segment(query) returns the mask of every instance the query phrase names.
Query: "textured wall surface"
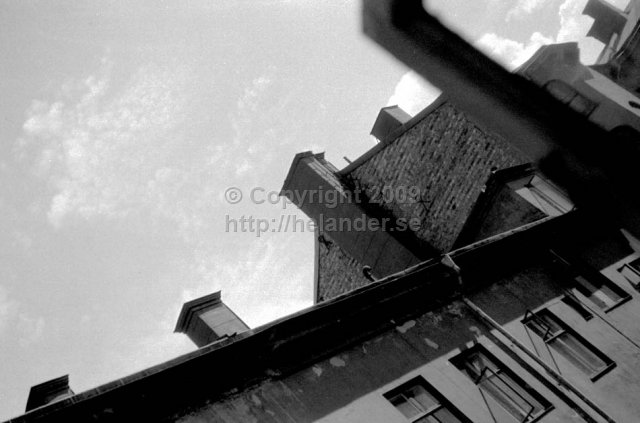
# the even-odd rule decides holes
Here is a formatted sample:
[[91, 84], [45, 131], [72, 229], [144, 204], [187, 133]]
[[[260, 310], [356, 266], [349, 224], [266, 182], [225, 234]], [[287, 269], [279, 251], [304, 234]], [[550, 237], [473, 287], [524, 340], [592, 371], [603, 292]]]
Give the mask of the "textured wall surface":
[[319, 236], [319, 256], [317, 257], [319, 269], [318, 276], [318, 283], [317, 302], [323, 301], [365, 285], [370, 281], [364, 277], [362, 271], [363, 265], [349, 255], [336, 243], [326, 234]]
[[405, 201], [395, 201], [394, 196], [378, 196], [381, 201], [380, 206], [397, 217], [420, 219], [420, 228], [416, 233], [419, 239], [425, 241], [441, 251], [449, 251], [461, 230], [490, 174], [492, 169], [501, 169], [528, 162], [526, 158], [499, 137], [486, 132], [451, 105], [445, 102], [430, 112], [414, 126], [389, 144], [375, 155], [345, 176], [358, 186], [370, 197], [376, 196], [381, 187], [389, 186], [387, 191], [396, 194], [405, 189], [420, 192], [419, 197]]

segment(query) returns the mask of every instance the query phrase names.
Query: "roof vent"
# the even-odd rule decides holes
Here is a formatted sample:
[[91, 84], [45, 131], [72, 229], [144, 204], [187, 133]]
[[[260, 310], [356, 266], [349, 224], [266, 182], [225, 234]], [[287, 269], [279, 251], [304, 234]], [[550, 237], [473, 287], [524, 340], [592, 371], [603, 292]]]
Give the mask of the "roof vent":
[[384, 141], [387, 137], [387, 136], [407, 122], [411, 119], [411, 116], [397, 105], [393, 105], [381, 109], [372, 129], [371, 134], [380, 141]]
[[27, 412], [33, 409], [73, 396], [74, 393], [69, 386], [69, 381], [68, 374], [31, 387], [26, 406], [26, 410]]
[[223, 303], [221, 299], [221, 291], [184, 303], [176, 325], [175, 332], [185, 333], [198, 347], [200, 347], [216, 341], [224, 337], [229, 336], [249, 330], [249, 328], [234, 312]]

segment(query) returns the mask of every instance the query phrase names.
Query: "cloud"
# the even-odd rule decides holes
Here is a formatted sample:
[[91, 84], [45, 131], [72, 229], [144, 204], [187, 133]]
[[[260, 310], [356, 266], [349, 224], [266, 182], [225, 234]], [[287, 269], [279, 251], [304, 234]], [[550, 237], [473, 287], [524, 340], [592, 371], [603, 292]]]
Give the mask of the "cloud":
[[576, 41], [585, 37], [589, 29], [593, 22], [593, 19], [582, 14], [587, 1], [588, 0], [565, 0], [560, 6], [559, 10], [560, 24], [560, 29], [556, 38], [557, 42], [561, 42]]
[[184, 71], [150, 65], [140, 68], [121, 89], [111, 88], [111, 63], [103, 62], [99, 74], [88, 77], [71, 88], [67, 87], [65, 95], [53, 102], [34, 101], [27, 113], [28, 117], [23, 125], [24, 139], [20, 142], [23, 149], [35, 149], [31, 152], [36, 156], [35, 173], [48, 180], [54, 191], [47, 217], [58, 227], [66, 216], [74, 214], [88, 219], [98, 215], [108, 217], [122, 217], [149, 203], [153, 194], [149, 189], [157, 174], [180, 149], [180, 139], [171, 133], [180, 119], [181, 105], [180, 93], [184, 80]]
[[16, 317], [18, 310], [18, 302], [14, 300], [9, 297], [8, 293], [4, 287], [0, 285], [0, 336], [4, 331], [8, 327], [10, 322]]
[[263, 164], [273, 159], [272, 149], [263, 139], [265, 135], [269, 135], [269, 129], [261, 131], [257, 128], [262, 128], [264, 121], [273, 112], [271, 104], [266, 104], [267, 95], [274, 82], [275, 67], [271, 67], [262, 75], [255, 78], [246, 85], [236, 104], [236, 108], [230, 113], [229, 118], [235, 135], [233, 141], [234, 146], [238, 147], [243, 146], [240, 152], [236, 150], [234, 156], [229, 157], [228, 163], [233, 163], [233, 171], [239, 178], [253, 169], [253, 163], [257, 162]]
[[[560, 23], [560, 28], [554, 37], [546, 36], [538, 32], [533, 33], [528, 41], [524, 43], [502, 37], [494, 33], [486, 33], [477, 41], [476, 45], [487, 54], [510, 69], [514, 69], [527, 60], [540, 47], [545, 44], [571, 42], [578, 42], [581, 54], [581, 61], [586, 64], [594, 63], [603, 47], [602, 43], [585, 36], [593, 23], [593, 18], [581, 14], [588, 0], [565, 0], [559, 5], [558, 16]], [[544, 2], [536, 0], [524, 0], [517, 3], [513, 10], [517, 8], [522, 12], [532, 11], [541, 6]], [[615, 0], [614, 6], [621, 8], [625, 5], [627, 0]], [[514, 16], [515, 12], [508, 16]]]
[[[295, 261], [295, 255], [291, 254], [294, 237], [292, 233], [276, 238], [269, 238], [262, 242], [253, 243], [250, 249], [227, 261], [212, 260], [211, 255], [203, 251], [193, 271], [195, 283], [183, 290], [181, 303], [221, 290], [223, 299], [236, 313], [252, 327], [266, 323], [278, 317], [289, 314], [312, 304], [311, 292], [308, 282], [308, 276], [305, 268]], [[310, 257], [312, 252], [309, 248]]]
[[43, 317], [39, 316], [33, 316], [25, 310], [21, 303], [10, 296], [6, 289], [0, 285], [0, 336], [5, 335], [5, 332], [11, 330], [21, 347], [26, 347], [40, 340], [44, 332], [45, 321]]
[[441, 93], [438, 89], [429, 83], [414, 71], [412, 70], [404, 74], [396, 85], [394, 93], [389, 99], [387, 105], [397, 105], [411, 115], [415, 115], [432, 103]]
[[486, 54], [509, 69], [514, 69], [526, 61], [543, 45], [555, 42], [552, 38], [546, 37], [538, 32], [534, 32], [531, 36], [527, 43], [518, 42], [498, 35], [494, 33], [489, 33], [485, 34], [476, 42], [476, 46]]
[[508, 10], [505, 18], [507, 22], [514, 18], [520, 18], [524, 16], [532, 13], [547, 3], [547, 0], [517, 0], [516, 4], [512, 8]]
[[20, 335], [18, 340], [20, 345], [23, 347], [27, 347], [32, 344], [35, 343], [41, 339], [44, 332], [45, 322], [44, 317], [33, 317], [25, 313], [21, 313], [18, 318], [16, 327]]

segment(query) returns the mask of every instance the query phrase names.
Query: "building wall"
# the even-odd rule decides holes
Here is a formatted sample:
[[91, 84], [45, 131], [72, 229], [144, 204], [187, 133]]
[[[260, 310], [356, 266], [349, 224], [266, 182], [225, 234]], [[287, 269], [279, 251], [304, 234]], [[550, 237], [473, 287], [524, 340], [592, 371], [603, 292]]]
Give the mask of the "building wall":
[[196, 410], [177, 420], [182, 423], [219, 422], [305, 422], [342, 423], [346, 422], [403, 423], [407, 421], [382, 394], [417, 376], [421, 376], [474, 422], [492, 422], [490, 413], [477, 387], [449, 362], [450, 358], [456, 356], [461, 350], [480, 343], [501, 361], [521, 376], [533, 388], [553, 404], [554, 408], [544, 418], [544, 422], [584, 422], [558, 395], [555, 388], [547, 386], [531, 375], [491, 340], [493, 335], [471, 315], [462, 303], [456, 302], [435, 311], [427, 313], [413, 320], [398, 323], [396, 327], [360, 344], [319, 362], [282, 380], [271, 380], [239, 393], [231, 394], [225, 399]]
[[[447, 102], [440, 102], [427, 111], [424, 117], [410, 129], [386, 145], [376, 154], [354, 168], [347, 167], [344, 172], [356, 187], [360, 187], [370, 199], [385, 187], [394, 195], [380, 196], [380, 206], [398, 218], [419, 220], [419, 228], [415, 232], [417, 237], [443, 252], [451, 249], [485, 184], [492, 171], [525, 163], [527, 159], [498, 136], [488, 133]], [[419, 191], [419, 196], [406, 201], [396, 198], [403, 191]]]
[[[636, 252], [613, 261], [601, 271], [632, 296], [630, 300], [607, 312], [602, 311], [576, 290], [572, 290], [577, 299], [594, 314], [588, 321], [562, 301], [563, 293], [556, 276], [542, 263], [522, 269], [503, 278], [488, 289], [471, 296], [473, 301], [521, 342], [569, 381], [617, 421], [622, 422], [635, 421], [640, 413], [640, 403], [636, 400], [640, 395], [640, 350], [638, 320], [640, 312], [640, 297], [616, 270], [621, 264], [638, 257]], [[611, 359], [616, 365], [596, 380], [592, 380], [568, 361], [564, 356], [548, 346], [521, 323], [527, 309], [536, 312], [542, 309], [548, 309], [587, 341]], [[595, 263], [599, 257], [592, 257]]]
[[370, 283], [364, 276], [362, 272], [363, 265], [343, 250], [338, 243], [332, 240], [328, 234], [322, 234], [319, 236], [318, 257], [316, 257], [318, 268], [316, 302], [318, 302], [335, 297], [339, 295]]
[[[318, 234], [324, 239], [329, 239], [340, 247], [342, 254], [333, 255], [330, 261], [335, 263], [338, 258], [343, 257], [348, 261], [338, 266], [342, 269], [353, 269], [352, 259], [361, 264], [360, 268], [348, 276], [351, 281], [360, 278], [362, 266], [367, 265], [371, 267], [376, 277], [382, 277], [402, 270], [425, 259], [424, 251], [412, 248], [416, 239], [414, 235], [406, 230], [394, 232], [393, 219], [371, 213], [358, 195], [352, 192], [334, 167], [320, 155], [308, 152], [297, 154], [283, 188], [282, 193], [316, 223]], [[338, 269], [331, 269], [319, 262], [319, 275], [326, 271], [333, 275]], [[326, 281], [327, 277], [318, 277], [318, 281]], [[325, 289], [321, 287], [318, 291]]]
[[[491, 411], [478, 387], [452, 364], [451, 360], [462, 352], [479, 344], [551, 404], [553, 408], [540, 420], [546, 422], [601, 421], [597, 415], [573, 393], [557, 384], [535, 361], [518, 349], [503, 334], [492, 328], [461, 301], [453, 300], [428, 312], [424, 310], [409, 320], [391, 321], [392, 326], [337, 353], [332, 352], [326, 357], [288, 376], [267, 380], [239, 393], [230, 393], [220, 400], [190, 412], [177, 421], [184, 422], [218, 421], [223, 422], [380, 422], [401, 423], [407, 421], [383, 395], [419, 375], [473, 422], [491, 421]], [[637, 324], [640, 313], [640, 294], [632, 289], [617, 270], [621, 264], [640, 257], [640, 253], [632, 251], [626, 241], [614, 232], [601, 231], [563, 244], [573, 246], [576, 255], [598, 270], [630, 295], [629, 300], [606, 312], [595, 307], [588, 298], [559, 279], [545, 252], [561, 244], [552, 236], [534, 246], [522, 244], [520, 255], [511, 251], [504, 270], [500, 268], [500, 257], [495, 255], [486, 260], [462, 263], [462, 281], [469, 291], [468, 298], [617, 422], [635, 422], [640, 412], [640, 330]], [[536, 312], [547, 308], [579, 335], [613, 361], [614, 365], [593, 380], [527, 328], [522, 321], [530, 311]], [[562, 300], [570, 290], [578, 301], [594, 315], [588, 321]]]

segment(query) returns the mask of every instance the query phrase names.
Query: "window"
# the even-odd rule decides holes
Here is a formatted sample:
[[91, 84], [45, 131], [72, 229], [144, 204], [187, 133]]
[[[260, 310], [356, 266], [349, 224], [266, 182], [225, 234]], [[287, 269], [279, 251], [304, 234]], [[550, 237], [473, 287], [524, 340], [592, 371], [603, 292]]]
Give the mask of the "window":
[[471, 421], [456, 409], [437, 391], [421, 377], [417, 377], [385, 394], [384, 397], [401, 413], [411, 422], [420, 423], [471, 423]]
[[594, 380], [616, 365], [614, 362], [570, 328], [546, 308], [535, 314], [529, 311], [525, 315], [523, 323], [529, 329], [537, 335], [551, 348], [566, 359], [574, 366]]
[[546, 90], [557, 99], [576, 111], [587, 116], [596, 108], [597, 104], [587, 98], [581, 94], [574, 88], [566, 82], [559, 80], [550, 80], [545, 86]]
[[571, 281], [576, 290], [586, 297], [592, 303], [597, 307], [606, 312], [610, 311], [632, 298], [629, 294], [605, 276], [596, 270], [578, 260], [574, 260], [576, 264], [572, 265], [562, 257], [551, 250], [552, 260], [562, 274], [560, 276], [566, 278]]
[[533, 421], [551, 409], [552, 405], [538, 393], [532, 389], [521, 379], [479, 344], [451, 359], [452, 363], [472, 380], [478, 387], [496, 423], [510, 423], [519, 422], [524, 423]]
[[574, 208], [573, 204], [561, 190], [550, 182], [545, 180], [537, 175], [531, 175], [527, 177], [508, 184], [524, 199], [535, 207], [542, 211], [548, 216], [558, 216], [568, 212]]
[[640, 258], [633, 261], [625, 264], [620, 268], [618, 270], [629, 282], [635, 289], [640, 291]]

